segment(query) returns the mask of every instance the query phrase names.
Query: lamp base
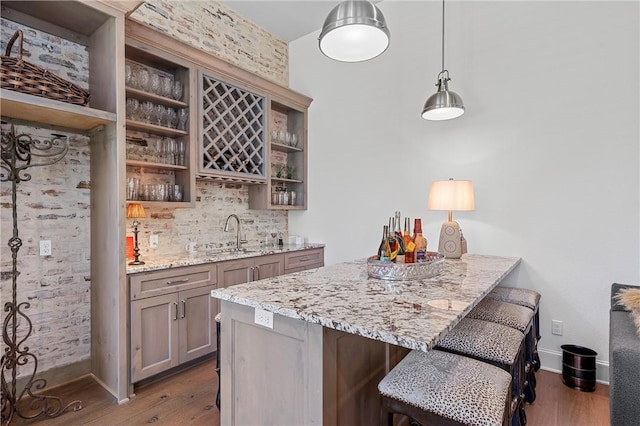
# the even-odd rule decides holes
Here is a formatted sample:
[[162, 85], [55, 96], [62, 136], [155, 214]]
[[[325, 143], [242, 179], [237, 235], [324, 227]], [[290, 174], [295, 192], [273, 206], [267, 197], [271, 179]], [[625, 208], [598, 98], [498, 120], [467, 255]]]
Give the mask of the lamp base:
[[446, 257], [444, 258], [456, 259], [460, 258], [462, 254], [466, 253], [466, 241], [462, 235], [462, 233], [458, 223], [454, 221], [447, 221], [442, 224], [439, 240], [439, 244], [438, 251]]
[[146, 263], [142, 261], [137, 260], [139, 261], [133, 261], [128, 263], [128, 265], [143, 265]]

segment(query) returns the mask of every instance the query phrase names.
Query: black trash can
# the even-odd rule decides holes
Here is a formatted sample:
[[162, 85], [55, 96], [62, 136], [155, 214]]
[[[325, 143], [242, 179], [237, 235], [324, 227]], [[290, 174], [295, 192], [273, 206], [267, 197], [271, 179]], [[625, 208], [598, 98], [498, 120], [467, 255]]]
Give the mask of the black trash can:
[[562, 350], [563, 364], [562, 378], [565, 385], [571, 388], [586, 392], [591, 392], [595, 390], [596, 384], [596, 359], [597, 353], [591, 349], [575, 345], [566, 344], [561, 346]]

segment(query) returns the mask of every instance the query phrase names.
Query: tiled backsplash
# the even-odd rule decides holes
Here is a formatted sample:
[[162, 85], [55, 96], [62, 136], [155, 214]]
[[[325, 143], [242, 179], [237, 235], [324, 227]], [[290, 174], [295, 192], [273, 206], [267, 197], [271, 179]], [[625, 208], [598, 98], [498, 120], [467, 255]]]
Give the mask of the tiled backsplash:
[[[186, 253], [185, 247], [188, 242], [195, 241], [201, 250], [205, 250], [205, 246], [219, 248], [236, 246], [235, 220], [230, 227], [230, 232], [222, 232], [228, 214], [236, 214], [241, 220], [242, 238], [247, 240], [247, 245], [258, 245], [265, 242], [269, 229], [274, 228], [285, 234], [288, 226], [286, 212], [280, 211], [248, 210], [248, 187], [244, 185], [226, 184], [210, 181], [198, 181], [196, 187], [196, 208], [170, 209], [146, 208], [147, 219], [140, 219], [139, 245], [142, 260], [147, 257], [156, 255], [160, 256]], [[159, 240], [158, 249], [149, 249], [149, 238], [150, 234], [157, 234]], [[127, 234], [132, 236], [133, 220], [127, 220]]]

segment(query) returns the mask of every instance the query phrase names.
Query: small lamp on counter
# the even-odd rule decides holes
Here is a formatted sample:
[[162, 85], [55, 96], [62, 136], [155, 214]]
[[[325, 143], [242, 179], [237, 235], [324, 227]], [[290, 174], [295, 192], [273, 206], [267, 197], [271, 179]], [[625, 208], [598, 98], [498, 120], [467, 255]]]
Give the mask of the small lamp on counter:
[[472, 211], [475, 209], [473, 185], [471, 180], [456, 180], [450, 179], [446, 181], [435, 181], [431, 183], [428, 199], [428, 210], [443, 210], [448, 211], [448, 221], [442, 224], [439, 240], [438, 251], [447, 258], [456, 259], [460, 258], [462, 254], [466, 253], [466, 241], [463, 236], [459, 224], [452, 219], [452, 211]]
[[145, 263], [139, 260], [139, 256], [138, 235], [138, 227], [140, 223], [138, 219], [147, 217], [143, 205], [138, 203], [132, 203], [127, 205], [127, 211], [126, 215], [127, 219], [134, 219], [133, 223], [134, 229], [134, 260], [128, 264], [131, 265], [142, 265]]

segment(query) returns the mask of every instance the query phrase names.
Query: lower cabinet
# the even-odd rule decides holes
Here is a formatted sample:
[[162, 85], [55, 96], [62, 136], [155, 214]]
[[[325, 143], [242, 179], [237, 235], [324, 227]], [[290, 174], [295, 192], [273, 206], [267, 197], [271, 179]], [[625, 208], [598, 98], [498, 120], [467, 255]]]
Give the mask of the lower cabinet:
[[218, 275], [218, 281], [221, 287], [225, 287], [277, 276], [284, 274], [284, 255], [280, 254], [275, 254], [235, 260], [227, 261], [219, 263], [217, 267]]
[[[218, 311], [218, 303], [210, 297], [211, 290], [215, 289], [215, 266], [208, 286], [198, 282], [191, 284], [183, 280], [176, 280], [176, 270], [172, 271], [174, 275], [169, 277], [166, 270], [159, 273], [137, 274], [142, 276], [131, 278], [133, 288], [137, 285], [132, 281], [150, 282], [154, 274], [165, 275], [164, 279], [166, 283], [181, 282], [180, 289], [162, 288], [159, 295], [131, 300], [131, 382], [134, 383], [215, 351], [216, 350], [215, 317]], [[190, 268], [178, 268], [186, 271]], [[187, 272], [184, 276], [190, 276]]]
[[315, 248], [301, 251], [290, 252], [285, 255], [284, 273], [286, 274], [324, 266], [324, 248]]

